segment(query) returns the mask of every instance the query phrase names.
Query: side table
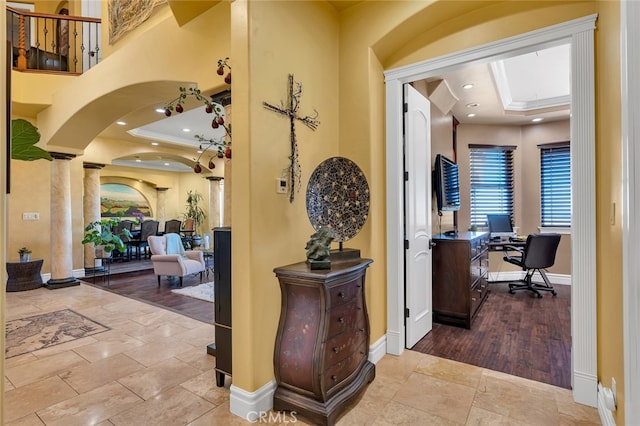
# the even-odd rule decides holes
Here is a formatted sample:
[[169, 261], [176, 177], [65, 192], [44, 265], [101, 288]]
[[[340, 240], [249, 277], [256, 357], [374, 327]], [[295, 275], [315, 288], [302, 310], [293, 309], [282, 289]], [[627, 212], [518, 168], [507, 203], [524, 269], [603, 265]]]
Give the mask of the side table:
[[200, 251], [202, 252], [206, 267], [205, 269], [207, 278], [209, 275], [210, 270], [213, 274], [214, 268], [214, 253], [213, 249], [209, 249], [198, 247], [193, 249], [193, 250]]
[[94, 267], [93, 272], [93, 283], [95, 284], [97, 275], [102, 275], [103, 279], [103, 284], [106, 282], [108, 288], [110, 285], [110, 271], [111, 267], [112, 257], [97, 257], [94, 259], [94, 263], [97, 263], [97, 261], [101, 261], [102, 269], [101, 271], [99, 267]]
[[31, 261], [21, 262], [6, 262], [6, 267], [8, 279], [6, 285], [6, 292], [12, 292], [30, 290], [38, 288], [43, 285], [41, 274], [41, 268], [43, 264], [43, 259], [35, 259]]

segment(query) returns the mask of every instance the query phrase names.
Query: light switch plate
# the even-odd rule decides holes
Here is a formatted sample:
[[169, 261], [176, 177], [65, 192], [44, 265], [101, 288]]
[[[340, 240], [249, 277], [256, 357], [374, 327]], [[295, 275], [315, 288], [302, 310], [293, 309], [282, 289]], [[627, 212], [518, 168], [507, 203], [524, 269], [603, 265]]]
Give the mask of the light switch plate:
[[39, 220], [39, 213], [37, 212], [23, 212], [23, 221], [35, 221]]

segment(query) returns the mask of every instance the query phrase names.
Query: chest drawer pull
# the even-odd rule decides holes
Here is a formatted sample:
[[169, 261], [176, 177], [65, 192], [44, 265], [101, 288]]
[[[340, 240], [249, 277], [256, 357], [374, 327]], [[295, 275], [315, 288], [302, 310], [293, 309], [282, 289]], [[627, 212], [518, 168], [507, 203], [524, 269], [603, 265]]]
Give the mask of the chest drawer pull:
[[338, 347], [334, 347], [333, 350], [334, 353], [338, 353], [339, 352], [339, 348]]
[[342, 317], [341, 316], [338, 320], [339, 323], [344, 323], [344, 318]]
[[345, 296], [344, 292], [340, 291], [338, 294], [338, 298], [339, 297], [343, 299], [345, 298]]
[[337, 381], [338, 377], [336, 375], [332, 375], [331, 378], [334, 382]]

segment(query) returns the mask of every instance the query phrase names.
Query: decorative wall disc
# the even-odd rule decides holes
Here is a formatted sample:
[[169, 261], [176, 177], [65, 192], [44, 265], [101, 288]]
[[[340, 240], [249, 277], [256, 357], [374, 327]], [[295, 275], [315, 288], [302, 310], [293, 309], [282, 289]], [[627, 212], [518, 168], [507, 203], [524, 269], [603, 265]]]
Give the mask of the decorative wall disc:
[[330, 227], [334, 230], [336, 235], [335, 242], [344, 242], [354, 237], [363, 227], [368, 216], [370, 201], [370, 196], [368, 184], [363, 172], [355, 163], [345, 157], [333, 157], [324, 161], [315, 169], [310, 178], [306, 195], [306, 205], [308, 216], [313, 227], [317, 231], [322, 227]]

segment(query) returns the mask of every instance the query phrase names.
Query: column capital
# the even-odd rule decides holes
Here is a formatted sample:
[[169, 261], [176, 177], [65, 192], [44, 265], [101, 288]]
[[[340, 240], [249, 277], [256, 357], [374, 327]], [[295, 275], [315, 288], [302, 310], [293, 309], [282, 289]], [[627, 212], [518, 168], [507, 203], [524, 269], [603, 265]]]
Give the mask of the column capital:
[[205, 178], [210, 181], [219, 181], [224, 180], [224, 177], [216, 176], [209, 176]]
[[99, 170], [105, 167], [105, 164], [95, 163], [88, 162], [84, 162], [83, 164], [83, 168], [88, 169], [95, 169]]
[[55, 152], [49, 152], [49, 153], [54, 159], [61, 160], [70, 160], [76, 158], [76, 155], [74, 154], [65, 153]]
[[155, 187], [156, 191], [161, 192], [167, 191], [170, 188], [166, 187]]

